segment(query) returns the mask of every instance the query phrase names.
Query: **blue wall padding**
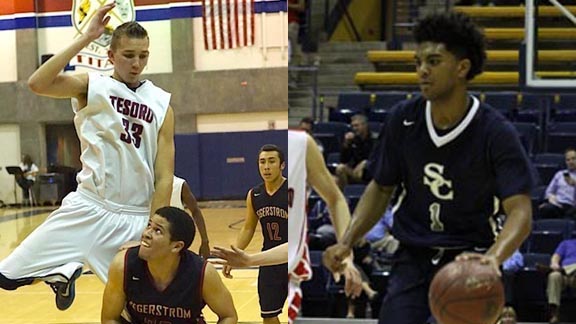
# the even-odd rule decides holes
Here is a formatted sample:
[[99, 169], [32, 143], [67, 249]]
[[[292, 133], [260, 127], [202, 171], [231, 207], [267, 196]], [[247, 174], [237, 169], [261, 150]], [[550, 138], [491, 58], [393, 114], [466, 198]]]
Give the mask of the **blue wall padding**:
[[257, 154], [261, 146], [265, 144], [274, 144], [282, 148], [287, 159], [287, 133], [285, 129], [275, 131], [242, 132], [226, 133], [208, 133], [184, 135], [175, 135], [176, 152], [175, 167], [175, 174], [186, 179], [196, 197], [201, 200], [244, 199], [249, 189], [262, 181], [258, 173], [257, 160]]

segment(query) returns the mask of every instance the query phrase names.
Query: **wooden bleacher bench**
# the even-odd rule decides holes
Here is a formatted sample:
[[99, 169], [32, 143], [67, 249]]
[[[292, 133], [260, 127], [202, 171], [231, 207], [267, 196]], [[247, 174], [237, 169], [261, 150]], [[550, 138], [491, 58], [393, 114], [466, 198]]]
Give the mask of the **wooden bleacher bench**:
[[[417, 85], [418, 81], [417, 74], [414, 72], [358, 72], [355, 76], [355, 83], [360, 86], [367, 85]], [[519, 72], [484, 72], [474, 78], [470, 83], [474, 85], [518, 85], [519, 79]], [[555, 77], [572, 78], [576, 77], [576, 72], [568, 71], [558, 71], [548, 72], [544, 71], [542, 72], [537, 72], [537, 75], [547, 77]]]
[[[484, 31], [485, 35], [488, 40], [520, 40], [524, 39], [524, 35], [525, 33], [524, 28], [485, 28]], [[548, 40], [553, 39], [576, 39], [576, 28], [539, 28], [538, 35], [539, 39], [544, 39]]]
[[[503, 6], [485, 7], [463, 6], [455, 6], [453, 10], [464, 13], [472, 17], [493, 18], [493, 17], [512, 18], [523, 18], [525, 14], [525, 7], [519, 6]], [[558, 17], [563, 16], [562, 12], [553, 6], [539, 6], [539, 17]], [[571, 13], [576, 14], [576, 6], [565, 6]]]
[[[367, 56], [370, 62], [375, 63], [409, 63], [414, 62], [414, 51], [409, 50], [395, 51], [373, 50], [367, 52]], [[569, 62], [576, 61], [576, 50], [542, 50], [538, 51], [538, 60], [545, 62]], [[489, 50], [487, 53], [487, 61], [512, 62], [518, 62], [519, 54], [517, 50]]]

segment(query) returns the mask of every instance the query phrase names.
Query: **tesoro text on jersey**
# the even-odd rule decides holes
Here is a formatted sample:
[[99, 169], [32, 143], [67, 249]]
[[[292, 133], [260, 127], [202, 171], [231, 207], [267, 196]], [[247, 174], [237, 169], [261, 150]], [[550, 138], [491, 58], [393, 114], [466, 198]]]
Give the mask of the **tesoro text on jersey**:
[[114, 96], [110, 96], [112, 106], [116, 108], [117, 112], [127, 116], [140, 119], [150, 123], [152, 122], [154, 115], [152, 109], [148, 108], [148, 105], [136, 102], [126, 99], [119, 97]]

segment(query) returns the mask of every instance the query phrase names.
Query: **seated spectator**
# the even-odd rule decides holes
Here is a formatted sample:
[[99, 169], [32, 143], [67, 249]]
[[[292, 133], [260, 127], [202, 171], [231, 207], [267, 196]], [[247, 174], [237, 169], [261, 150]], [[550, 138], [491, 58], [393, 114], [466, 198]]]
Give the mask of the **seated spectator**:
[[26, 154], [22, 156], [22, 160], [19, 166], [22, 170], [22, 175], [17, 175], [16, 180], [18, 184], [22, 189], [24, 200], [24, 204], [28, 204], [30, 201], [29, 193], [29, 189], [32, 187], [36, 180], [36, 176], [39, 171], [38, 167], [34, 163], [30, 155]]
[[569, 287], [576, 287], [576, 239], [569, 239], [561, 242], [554, 253], [551, 258], [550, 265], [551, 271], [548, 275], [547, 290], [547, 294], [550, 311], [550, 323], [559, 323], [559, 308], [561, 300], [561, 295], [564, 288]]
[[312, 118], [308, 117], [303, 117], [300, 121], [298, 127], [298, 129], [302, 130], [309, 134], [309, 135], [313, 137], [319, 149], [322, 154], [324, 153], [324, 148], [321, 142], [313, 136], [313, 130], [314, 122]]
[[568, 148], [565, 152], [566, 169], [558, 171], [552, 179], [545, 192], [545, 196], [546, 202], [539, 206], [539, 215], [543, 218], [565, 218], [563, 217], [574, 218], [576, 215], [575, 201], [576, 189], [576, 149], [572, 148]]
[[351, 120], [352, 132], [347, 132], [344, 136], [341, 150], [340, 163], [336, 168], [336, 180], [338, 185], [342, 190], [347, 184], [354, 183], [367, 183], [364, 174], [365, 167], [374, 143], [367, 121], [367, 116], [360, 114], [355, 114]]
[[389, 254], [393, 254], [396, 250], [398, 248], [399, 242], [393, 237], [391, 233], [393, 222], [393, 218], [392, 207], [389, 207], [383, 216], [369, 232], [365, 235], [365, 239], [370, 243], [373, 250], [382, 251]]

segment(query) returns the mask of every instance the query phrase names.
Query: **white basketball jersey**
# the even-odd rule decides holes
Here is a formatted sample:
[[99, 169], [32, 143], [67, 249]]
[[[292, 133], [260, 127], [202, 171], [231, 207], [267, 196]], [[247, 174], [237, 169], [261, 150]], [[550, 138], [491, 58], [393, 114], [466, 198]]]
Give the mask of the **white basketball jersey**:
[[306, 196], [306, 181], [307, 177], [306, 166], [306, 153], [307, 135], [303, 132], [288, 130], [288, 175], [289, 197], [289, 242], [288, 265], [288, 272], [292, 278], [297, 277], [304, 279], [303, 275], [309, 271], [303, 271], [302, 267], [309, 268], [308, 261], [307, 237]]
[[185, 181], [184, 179], [174, 176], [173, 183], [173, 188], [171, 196], [170, 206], [180, 208], [180, 209], [184, 209], [184, 205], [183, 205], [181, 197], [182, 193], [182, 188]]
[[170, 94], [157, 87], [147, 79], [134, 91], [128, 88], [125, 84], [110, 77], [89, 72], [88, 78], [87, 106], [80, 110], [73, 104], [75, 115], [74, 122], [81, 144], [81, 159], [83, 168], [77, 176], [79, 188], [92, 192], [102, 199], [123, 205], [149, 208], [154, 190], [154, 164], [157, 152], [158, 133], [164, 121], [170, 100]]

